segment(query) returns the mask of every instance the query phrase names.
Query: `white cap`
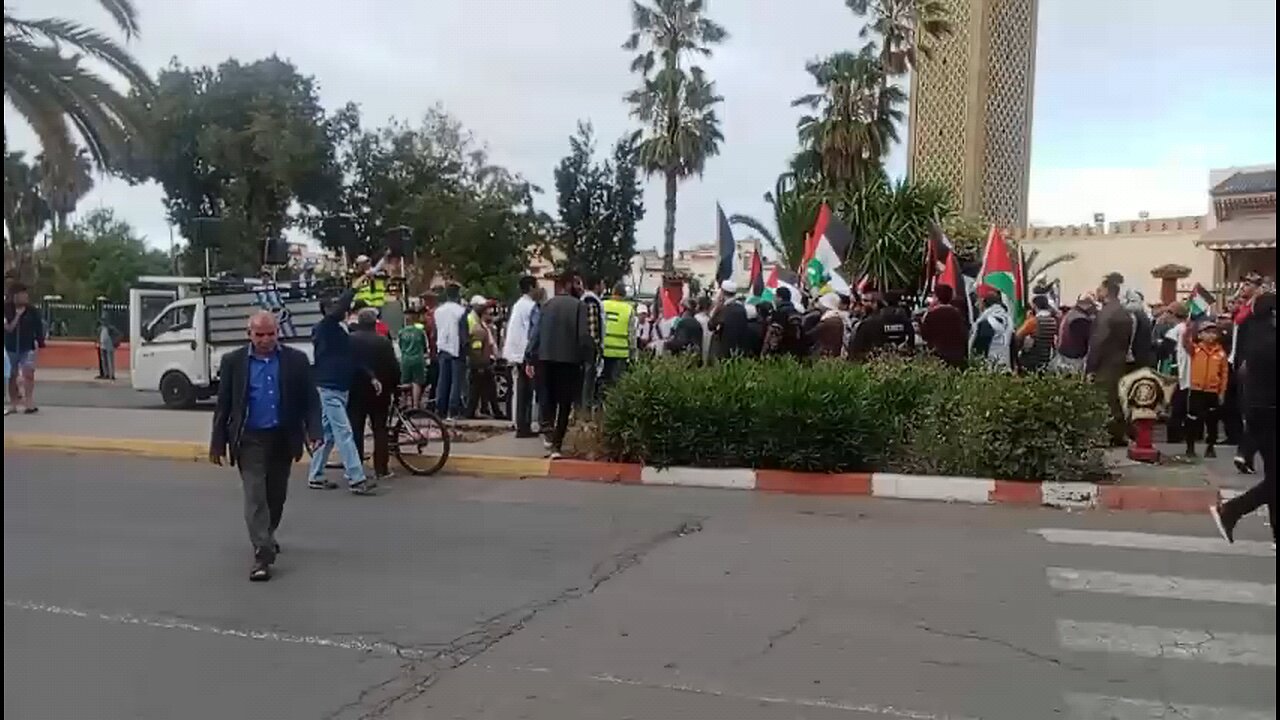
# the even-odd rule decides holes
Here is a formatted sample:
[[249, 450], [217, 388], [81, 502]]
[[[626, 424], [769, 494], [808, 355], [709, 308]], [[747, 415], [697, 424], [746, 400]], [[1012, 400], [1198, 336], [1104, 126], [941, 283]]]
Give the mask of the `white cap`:
[[725, 293], [731, 295], [736, 293], [738, 289], [737, 284], [731, 279], [726, 279], [720, 283], [720, 289]]
[[357, 256], [355, 260], [356, 264], [366, 263], [370, 262], [370, 258], [366, 255], [362, 254]]
[[649, 313], [649, 309], [647, 305], [642, 303], [637, 305], [636, 310], [636, 315], [646, 315]]
[[475, 295], [470, 298], [470, 302], [471, 306], [484, 305], [488, 303], [487, 299], [480, 295]]
[[828, 310], [839, 310], [840, 298], [836, 293], [828, 293], [821, 296], [818, 301], [818, 304], [822, 307]]

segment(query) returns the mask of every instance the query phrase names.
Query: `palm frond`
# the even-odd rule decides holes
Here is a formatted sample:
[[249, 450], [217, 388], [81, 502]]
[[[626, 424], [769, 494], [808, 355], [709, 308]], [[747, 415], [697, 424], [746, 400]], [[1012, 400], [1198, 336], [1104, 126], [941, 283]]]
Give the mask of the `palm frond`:
[[107, 11], [127, 38], [131, 38], [137, 36], [139, 32], [138, 15], [132, 0], [99, 0], [99, 4]]
[[152, 82], [147, 72], [130, 54], [114, 41], [99, 32], [70, 21], [56, 18], [25, 20], [6, 18], [6, 26], [14, 28], [26, 34], [43, 36], [56, 46], [68, 45], [101, 61], [128, 81], [130, 85], [144, 92], [151, 88]]

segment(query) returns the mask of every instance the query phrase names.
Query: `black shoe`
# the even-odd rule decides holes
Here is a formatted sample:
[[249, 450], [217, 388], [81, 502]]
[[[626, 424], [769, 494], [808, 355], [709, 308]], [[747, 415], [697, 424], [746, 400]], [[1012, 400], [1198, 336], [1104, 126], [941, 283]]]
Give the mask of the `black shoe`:
[[249, 578], [252, 582], [265, 582], [271, 580], [271, 572], [269, 564], [262, 562], [256, 563], [251, 571]]
[[1210, 445], [1205, 448], [1204, 457], [1207, 458], [1216, 458], [1217, 454], [1214, 445]]
[[514, 436], [519, 439], [525, 439], [538, 437], [538, 434], [531, 431], [517, 431]]
[[1222, 515], [1223, 509], [1221, 504], [1216, 504], [1209, 507], [1209, 512], [1221, 537], [1229, 543], [1234, 543], [1233, 533], [1234, 529], [1234, 523], [1229, 524], [1223, 519]]
[[278, 541], [273, 542], [274, 553], [278, 555], [282, 552], [282, 548]]
[[1196, 458], [1197, 456], [1194, 446], [1188, 446], [1184, 454], [1184, 457], [1189, 458]]
[[1242, 474], [1254, 474], [1255, 470], [1252, 463], [1248, 461], [1241, 455], [1236, 455], [1233, 459], [1233, 463], [1238, 472]]
[[311, 489], [325, 490], [334, 489], [338, 487], [337, 483], [324, 478], [313, 480], [308, 480], [308, 487]]
[[362, 481], [349, 486], [349, 491], [352, 495], [367, 496], [371, 496], [376, 494], [374, 488], [370, 485], [368, 481]]

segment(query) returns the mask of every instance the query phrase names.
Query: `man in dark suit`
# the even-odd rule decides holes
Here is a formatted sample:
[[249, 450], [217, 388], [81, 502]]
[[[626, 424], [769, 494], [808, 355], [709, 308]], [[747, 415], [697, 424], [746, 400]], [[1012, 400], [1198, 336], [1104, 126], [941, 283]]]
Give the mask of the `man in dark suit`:
[[589, 326], [588, 308], [573, 292], [572, 277], [565, 277], [557, 280], [556, 295], [542, 306], [538, 327], [526, 349], [527, 373], [532, 374], [536, 363], [539, 372], [544, 373], [549, 404], [554, 420], [554, 428], [548, 438], [551, 458], [559, 458], [573, 405], [581, 396], [583, 365], [594, 358], [594, 345]]
[[[389, 451], [388, 416], [393, 394], [400, 381], [400, 366], [390, 339], [379, 334], [377, 330], [377, 311], [372, 308], [365, 308], [358, 313], [356, 323], [350, 337], [351, 354], [356, 366], [369, 369], [370, 375], [358, 375], [352, 382], [348, 406], [348, 412], [356, 444], [362, 460], [364, 459], [364, 436], [367, 423], [373, 427], [373, 463], [375, 478], [389, 477]], [[378, 387], [373, 386], [376, 378]]]
[[304, 352], [278, 344], [278, 322], [272, 313], [264, 311], [251, 316], [248, 328], [250, 344], [225, 355], [221, 360], [219, 386], [209, 449], [210, 462], [221, 465], [226, 456], [240, 471], [244, 495], [244, 514], [255, 558], [250, 581], [268, 581], [279, 547], [274, 534], [281, 520], [291, 465], [302, 457], [305, 447], [318, 448], [322, 437], [319, 401], [309, 360]]

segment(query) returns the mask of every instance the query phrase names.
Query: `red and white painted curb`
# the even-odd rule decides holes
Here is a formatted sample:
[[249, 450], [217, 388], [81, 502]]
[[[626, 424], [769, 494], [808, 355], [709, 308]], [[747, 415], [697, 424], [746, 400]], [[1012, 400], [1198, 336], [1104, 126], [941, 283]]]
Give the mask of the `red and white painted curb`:
[[1139, 510], [1157, 512], [1204, 513], [1209, 506], [1239, 492], [1208, 487], [1192, 488], [1111, 485], [1085, 482], [1033, 482], [948, 476], [931, 476], [888, 473], [813, 473], [741, 468], [695, 468], [679, 467], [659, 468], [634, 464], [572, 460], [550, 461], [547, 477], [584, 481], [661, 486], [712, 488], [799, 494], [848, 495], [986, 505], [997, 504], [1079, 509]]

